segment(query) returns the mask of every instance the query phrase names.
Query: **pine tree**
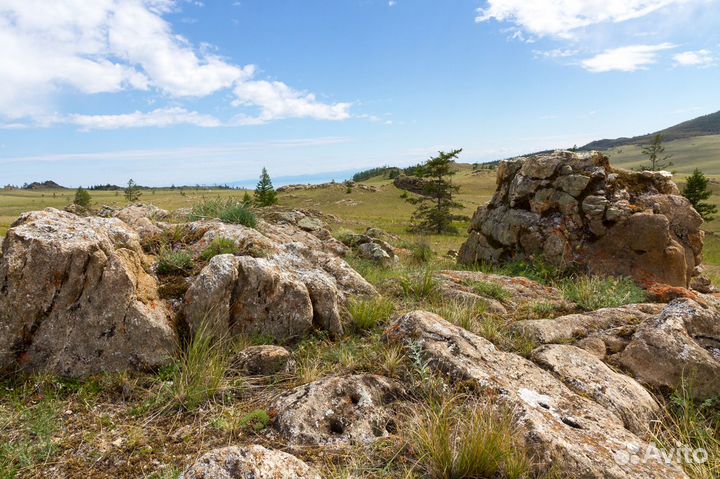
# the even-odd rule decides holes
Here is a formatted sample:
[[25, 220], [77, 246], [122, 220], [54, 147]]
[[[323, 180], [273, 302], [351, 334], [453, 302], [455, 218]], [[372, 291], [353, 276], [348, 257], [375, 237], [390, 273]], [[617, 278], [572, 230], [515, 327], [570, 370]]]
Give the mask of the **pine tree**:
[[450, 211], [462, 207], [453, 197], [459, 190], [459, 186], [452, 184], [449, 177], [456, 173], [455, 160], [463, 149], [458, 149], [450, 152], [439, 152], [438, 156], [431, 158], [414, 169], [414, 175], [423, 180], [420, 196], [406, 199], [411, 203], [418, 205], [411, 219], [412, 224], [411, 229], [416, 231], [440, 234], [445, 233], [456, 233], [457, 229], [452, 225], [452, 221], [457, 218]]
[[256, 204], [260, 206], [270, 206], [278, 203], [277, 194], [274, 189], [269, 175], [267, 172], [266, 168], [263, 168], [260, 178], [254, 193]]
[[652, 139], [650, 144], [642, 147], [642, 153], [648, 157], [649, 163], [648, 165], [641, 167], [646, 170], [655, 171], [663, 170], [673, 165], [672, 161], [669, 161], [672, 155], [665, 155], [665, 148], [663, 144], [664, 139], [664, 135], [660, 134], [656, 134]]
[[133, 179], [130, 179], [127, 186], [124, 191], [124, 194], [127, 201], [131, 202], [135, 202], [139, 200], [142, 195], [142, 191], [141, 191], [139, 186], [135, 183]]
[[700, 170], [696, 168], [691, 176], [688, 177], [686, 185], [682, 193], [690, 202], [695, 209], [705, 221], [710, 221], [714, 218], [713, 214], [717, 213], [717, 206], [703, 202], [712, 196], [712, 191], [708, 188], [709, 180]]
[[84, 208], [89, 208], [91, 201], [91, 196], [89, 192], [81, 187], [78, 187], [76, 191], [73, 203]]

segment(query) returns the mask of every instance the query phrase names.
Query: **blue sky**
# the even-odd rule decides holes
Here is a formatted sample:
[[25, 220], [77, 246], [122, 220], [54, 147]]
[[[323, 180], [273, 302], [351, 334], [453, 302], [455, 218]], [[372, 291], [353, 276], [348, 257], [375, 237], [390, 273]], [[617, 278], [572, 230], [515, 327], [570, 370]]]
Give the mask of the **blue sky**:
[[255, 178], [265, 165], [273, 177], [336, 173], [387, 164], [414, 165], [440, 149], [464, 147], [463, 162], [487, 161], [541, 149], [579, 145], [595, 139], [641, 134], [720, 109], [720, 0], [283, 0], [93, 0], [0, 0], [0, 184], [52, 179], [69, 186], [126, 182], [131, 176], [140, 183], [153, 185], [222, 183]]

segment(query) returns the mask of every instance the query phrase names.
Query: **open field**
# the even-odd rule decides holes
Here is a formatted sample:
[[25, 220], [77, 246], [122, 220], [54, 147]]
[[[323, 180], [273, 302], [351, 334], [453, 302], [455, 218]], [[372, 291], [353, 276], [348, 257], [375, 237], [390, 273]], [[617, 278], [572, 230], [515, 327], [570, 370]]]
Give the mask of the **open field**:
[[[707, 175], [720, 175], [720, 135], [710, 135], [678, 140], [665, 143], [666, 153], [672, 155], [671, 161], [675, 164], [670, 168], [680, 175], [689, 175], [697, 167]], [[646, 162], [646, 157], [642, 155], [640, 146], [634, 145], [632, 146], [623, 146], [606, 151], [610, 158], [613, 165], [629, 168], [635, 168]]]

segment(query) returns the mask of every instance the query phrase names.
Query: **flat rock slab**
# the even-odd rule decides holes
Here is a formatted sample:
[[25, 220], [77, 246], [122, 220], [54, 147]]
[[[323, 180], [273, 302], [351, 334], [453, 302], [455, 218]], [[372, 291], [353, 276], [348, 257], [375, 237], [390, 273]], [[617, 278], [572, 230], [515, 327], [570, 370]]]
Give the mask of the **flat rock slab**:
[[488, 341], [448, 322], [433, 313], [415, 311], [404, 316], [387, 330], [388, 340], [405, 343], [419, 349], [431, 368], [441, 371], [457, 381], [470, 381], [497, 398], [500, 404], [510, 407], [515, 412], [518, 427], [524, 436], [525, 444], [536, 455], [541, 469], [557, 463], [570, 477], [600, 479], [650, 478], [665, 479], [687, 477], [678, 466], [661, 463], [634, 464], [616, 460], [618, 453], [624, 453], [631, 449], [645, 450], [649, 445], [625, 428], [621, 419], [606, 408], [572, 391], [550, 373], [518, 355], [499, 351]]
[[242, 446], [233, 446], [214, 450], [207, 453], [201, 457], [181, 475], [179, 479], [321, 479], [321, 475], [315, 470], [299, 459], [285, 452], [268, 449], [259, 445]]
[[272, 403], [271, 413], [276, 415], [274, 425], [284, 438], [293, 444], [310, 445], [331, 445], [368, 444], [379, 438], [386, 437], [396, 430], [395, 415], [393, 409], [396, 404], [405, 394], [402, 385], [391, 379], [376, 375], [362, 374], [360, 375], [330, 376], [296, 388], [282, 395]]
[[648, 303], [628, 305], [614, 308], [605, 308], [582, 314], [572, 314], [550, 319], [528, 320], [518, 321], [513, 324], [514, 329], [532, 338], [542, 344], [561, 343], [585, 337], [595, 332], [628, 325], [638, 325], [645, 320], [651, 318], [662, 310], [665, 305], [659, 304]]
[[650, 393], [632, 378], [614, 371], [594, 355], [580, 348], [569, 345], [547, 345], [534, 350], [531, 355], [532, 361], [550, 371], [572, 390], [588, 397], [613, 412], [622, 419], [625, 427], [641, 437], [646, 437], [652, 421], [659, 416], [661, 409]]

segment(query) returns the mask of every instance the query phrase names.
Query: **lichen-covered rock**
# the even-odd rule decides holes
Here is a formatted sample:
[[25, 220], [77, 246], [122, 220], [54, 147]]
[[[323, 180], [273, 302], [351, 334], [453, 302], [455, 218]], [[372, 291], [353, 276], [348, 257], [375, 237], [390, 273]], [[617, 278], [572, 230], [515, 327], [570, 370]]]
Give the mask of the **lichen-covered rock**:
[[445, 270], [436, 274], [442, 294], [450, 299], [483, 304], [490, 313], [502, 314], [520, 309], [540, 305], [559, 312], [572, 310], [572, 305], [563, 299], [563, 294], [556, 288], [542, 285], [525, 277], [513, 277], [469, 271], [461, 271]]
[[243, 372], [250, 375], [271, 375], [282, 371], [286, 369], [289, 363], [290, 357], [290, 352], [286, 349], [280, 346], [270, 345], [259, 345], [255, 346], [250, 346], [241, 351], [234, 360], [234, 364]]
[[665, 305], [648, 303], [646, 304], [634, 304], [613, 308], [603, 308], [595, 311], [579, 314], [570, 314], [551, 319], [526, 320], [513, 323], [513, 328], [541, 344], [562, 343], [586, 337], [595, 332], [626, 326], [637, 326], [644, 320], [652, 318], [662, 310]]
[[471, 222], [469, 237], [460, 250], [458, 261], [462, 263], [491, 262], [525, 259], [530, 260], [540, 256], [556, 267], [568, 267], [595, 274], [630, 276], [643, 283], [660, 283], [676, 286], [688, 287], [702, 260], [703, 233], [700, 227], [702, 220], [687, 199], [683, 198], [667, 172], [634, 172], [612, 169], [607, 158], [599, 153], [579, 154], [559, 151], [551, 154], [528, 157], [502, 162], [498, 170], [497, 189], [489, 204], [478, 209]]
[[394, 407], [404, 394], [403, 388], [397, 381], [377, 375], [364, 374], [358, 375], [332, 376], [298, 387], [284, 394], [274, 401], [270, 411], [276, 414], [274, 426], [285, 439], [295, 444], [316, 445], [367, 444], [379, 438], [386, 437], [397, 430]]
[[102, 372], [151, 369], [166, 365], [176, 352], [176, 337], [165, 306], [158, 298], [156, 280], [145, 272], [146, 260], [139, 243], [138, 235], [123, 222], [114, 218], [83, 217], [49, 208], [45, 210], [23, 214], [11, 227], [3, 243], [3, 254], [0, 260], [0, 367], [50, 372], [65, 376], [76, 377]]
[[623, 421], [626, 428], [642, 437], [648, 434], [651, 423], [660, 415], [660, 407], [648, 391], [630, 377], [613, 371], [596, 356], [580, 348], [569, 345], [545, 345], [533, 351], [531, 357], [532, 361], [550, 371], [572, 390], [588, 397], [617, 414]]
[[214, 450], [207, 453], [202, 456], [180, 476], [180, 479], [321, 479], [320, 474], [301, 460], [287, 453], [276, 450], [271, 450], [259, 445], [240, 446], [232, 446]]
[[665, 479], [687, 477], [679, 466], [662, 462], [635, 463], [616, 460], [616, 454], [629, 448], [645, 450], [649, 445], [625, 428], [621, 419], [606, 408], [572, 391], [549, 372], [515, 354], [499, 351], [488, 341], [446, 321], [438, 316], [428, 312], [414, 311], [402, 317], [387, 330], [388, 340], [402, 343], [420, 352], [430, 367], [446, 374], [453, 380], [465, 383], [471, 382], [497, 400], [497, 404], [508, 407], [514, 412], [516, 424], [528, 449], [534, 453], [541, 469], [556, 464], [570, 477], [601, 479], [650, 478]]
[[629, 343], [618, 356], [617, 361], [638, 380], [655, 388], [675, 390], [685, 381], [692, 386], [688, 389], [692, 396], [698, 399], [707, 399], [720, 394], [720, 311], [713, 305], [701, 305], [689, 299], [677, 299], [672, 302], [656, 317], [645, 321], [638, 329]]

